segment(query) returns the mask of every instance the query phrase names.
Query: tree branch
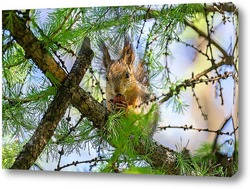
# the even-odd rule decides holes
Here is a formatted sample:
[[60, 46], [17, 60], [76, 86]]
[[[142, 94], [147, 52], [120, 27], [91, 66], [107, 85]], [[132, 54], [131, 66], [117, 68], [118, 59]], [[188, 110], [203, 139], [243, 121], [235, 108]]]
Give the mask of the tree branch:
[[200, 36], [206, 38], [204, 39], [209, 39], [211, 44], [213, 44], [222, 54], [225, 58], [228, 57], [228, 53], [224, 50], [220, 44], [213, 39], [211, 38], [213, 37], [208, 38], [208, 35], [204, 32], [199, 29], [192, 23], [186, 19], [184, 19], [185, 26], [186, 25], [190, 27], [197, 32]]
[[[8, 29], [6, 20], [6, 16], [13, 11], [4, 11], [3, 14], [3, 20], [4, 18], [3, 27], [5, 29], [10, 30], [11, 34], [30, 57], [44, 73], [48, 72], [52, 74], [62, 83], [63, 83], [66, 77], [66, 74], [62, 68], [58, 65], [54, 59], [46, 50], [43, 43], [36, 38], [30, 30], [26, 26], [26, 22], [16, 15], [14, 14], [15, 19], [13, 19], [12, 29]], [[81, 112], [83, 116], [87, 117], [91, 122], [92, 120], [94, 128], [100, 129], [105, 126], [109, 113], [106, 108], [99, 103], [90, 95], [78, 86], [74, 88], [74, 91], [71, 90], [71, 104], [75, 107]], [[176, 162], [175, 153], [174, 151], [170, 149], [157, 144], [151, 140], [147, 143], [141, 139], [141, 145], [135, 146], [136, 151], [140, 154], [149, 154], [150, 161], [148, 161], [149, 164], [160, 169], [165, 168], [166, 173], [171, 174], [177, 174], [178, 170], [175, 163]], [[34, 137], [38, 134], [35, 133], [30, 141], [27, 145], [26, 149], [29, 150], [27, 147], [32, 148], [32, 145], [39, 145], [39, 141]], [[43, 133], [53, 135], [53, 130], [49, 127], [39, 127], [39, 133]], [[30, 150], [28, 156], [32, 158], [33, 154], [40, 155], [36, 152]], [[19, 161], [19, 164], [14, 165], [13, 168], [20, 168], [21, 161]], [[66, 104], [66, 101], [60, 101], [60, 99], [56, 98], [55, 101], [59, 101], [63, 104]], [[46, 120], [51, 120], [50, 114], [46, 115]], [[62, 115], [58, 112], [57, 122]], [[44, 146], [48, 142], [48, 138], [43, 143]], [[56, 103], [55, 106], [60, 109], [62, 108], [57, 106], [61, 105]], [[49, 110], [49, 112], [54, 111], [54, 107]], [[67, 105], [63, 105], [64, 109]], [[55, 112], [53, 112], [54, 116], [55, 118]], [[53, 125], [57, 125], [54, 122]], [[22, 154], [19, 156], [23, 156], [23, 152]], [[50, 105], [52, 107], [55, 105]], [[21, 157], [24, 159], [26, 157]], [[65, 83], [69, 83], [68, 81]], [[28, 166], [24, 167], [27, 168]]]
[[62, 82], [66, 79], [67, 76], [65, 72], [61, 68], [59, 64], [51, 57], [44, 45], [38, 40], [26, 25], [26, 20], [23, 19], [19, 17], [15, 11], [3, 11], [3, 29], [10, 30], [11, 34], [17, 42], [19, 44], [20, 44], [25, 51], [26, 53], [26, 57], [31, 59], [35, 61], [38, 66], [43, 72], [45, 75], [48, 70], [51, 74], [52, 74]]
[[[17, 42], [25, 51], [34, 62], [35, 62], [39, 69], [41, 69], [44, 74], [49, 73], [55, 76], [55, 77], [59, 82], [63, 83], [67, 76], [65, 72], [59, 65], [55, 60], [47, 51], [45, 47], [45, 44], [38, 40], [34, 35], [29, 28], [26, 27], [26, 21], [19, 17], [11, 11], [3, 11], [3, 29], [10, 30], [11, 34]], [[72, 102], [73, 106], [77, 108], [84, 116], [89, 118], [90, 121], [92, 121], [95, 127], [100, 129], [104, 125], [108, 115], [107, 109], [98, 102], [90, 95], [81, 88], [79, 86], [76, 91], [73, 95]], [[7, 17], [11, 14], [14, 18], [12, 19], [13, 23], [8, 25]], [[9, 25], [13, 25], [13, 28], [8, 28]], [[101, 113], [97, 116], [97, 112]]]
[[82, 46], [78, 56], [82, 59], [77, 59], [72, 69], [67, 78], [61, 87], [58, 92], [41, 121], [35, 132], [29, 141], [24, 147], [16, 159], [11, 169], [29, 169], [34, 163], [43, 150], [46, 145], [53, 135], [56, 128], [59, 122], [63, 116], [71, 101], [72, 96], [76, 89], [79, 85], [87, 69], [90, 64], [93, 57], [93, 53], [90, 47], [90, 42], [88, 38], [85, 39]]
[[[193, 77], [189, 79], [184, 80], [183, 82], [175, 86], [175, 91], [170, 90], [167, 94], [164, 95], [164, 99], [163, 97], [159, 102], [160, 104], [164, 103], [164, 102], [169, 100], [174, 94], [173, 93], [174, 91], [177, 95], [180, 92], [182, 87], [192, 87], [196, 84], [204, 82], [204, 80], [200, 80], [201, 77], [205, 76], [210, 72], [213, 70], [215, 70], [220, 67], [224, 65], [232, 65], [232, 58], [234, 58], [230, 56], [230, 58], [228, 55], [228, 59], [224, 59], [222, 60], [218, 63], [213, 65], [207, 69], [198, 74]], [[219, 78], [211, 79], [210, 78], [211, 82], [213, 80], [223, 79], [224, 78], [220, 76]], [[226, 79], [229, 75], [227, 72], [225, 75]]]
[[238, 15], [238, 10], [236, 6], [231, 2], [226, 2], [228, 3], [213, 3], [213, 5], [210, 5], [206, 6], [207, 11], [212, 12], [218, 12], [223, 13], [224, 11], [229, 12], [236, 13], [234, 14]]

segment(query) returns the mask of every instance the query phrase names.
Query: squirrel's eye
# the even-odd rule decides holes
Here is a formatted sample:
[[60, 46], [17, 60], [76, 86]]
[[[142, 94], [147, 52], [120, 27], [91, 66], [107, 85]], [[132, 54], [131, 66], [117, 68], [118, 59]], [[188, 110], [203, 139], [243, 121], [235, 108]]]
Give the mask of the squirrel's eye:
[[106, 75], [106, 81], [108, 81], [108, 77]]
[[130, 76], [128, 72], [126, 72], [125, 77], [125, 78], [129, 78]]

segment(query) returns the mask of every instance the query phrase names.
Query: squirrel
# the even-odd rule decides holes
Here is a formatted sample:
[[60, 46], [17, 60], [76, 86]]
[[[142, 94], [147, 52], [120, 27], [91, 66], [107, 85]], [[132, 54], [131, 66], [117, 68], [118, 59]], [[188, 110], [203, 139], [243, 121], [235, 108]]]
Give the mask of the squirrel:
[[[145, 114], [148, 113], [152, 105], [156, 103], [155, 96], [148, 90], [148, 86], [147, 73], [144, 68], [144, 63], [141, 61], [138, 65], [136, 70], [134, 65], [135, 57], [132, 45], [129, 40], [125, 38], [124, 45], [120, 59], [116, 60], [112, 60], [109, 53], [108, 49], [103, 42], [102, 48], [103, 54], [103, 64], [106, 70], [106, 97], [107, 103], [106, 105], [109, 111], [124, 109], [127, 111], [132, 111], [137, 114], [141, 113]], [[152, 136], [155, 131], [159, 116], [159, 110], [158, 106], [154, 112], [153, 119], [149, 122], [150, 128], [150, 135]]]

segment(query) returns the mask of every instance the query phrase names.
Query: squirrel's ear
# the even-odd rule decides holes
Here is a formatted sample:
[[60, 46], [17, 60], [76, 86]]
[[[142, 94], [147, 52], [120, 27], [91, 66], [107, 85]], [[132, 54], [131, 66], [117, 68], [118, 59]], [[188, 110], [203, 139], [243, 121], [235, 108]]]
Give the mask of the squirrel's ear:
[[122, 56], [123, 61], [124, 59], [124, 63], [128, 64], [129, 65], [133, 64], [135, 57], [133, 50], [132, 44], [129, 40], [128, 38], [125, 38], [124, 42], [124, 46]]
[[108, 68], [108, 66], [111, 62], [110, 54], [109, 53], [107, 48], [105, 44], [103, 43], [102, 47], [103, 55], [103, 63], [106, 69]]

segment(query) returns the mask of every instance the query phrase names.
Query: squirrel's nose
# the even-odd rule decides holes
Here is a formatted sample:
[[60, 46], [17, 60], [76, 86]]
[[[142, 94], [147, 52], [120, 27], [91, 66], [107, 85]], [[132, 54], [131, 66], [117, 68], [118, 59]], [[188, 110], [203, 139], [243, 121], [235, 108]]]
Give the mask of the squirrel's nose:
[[114, 89], [116, 90], [114, 92], [116, 93], [114, 94], [118, 94], [116, 95], [120, 94], [120, 88], [118, 87]]

